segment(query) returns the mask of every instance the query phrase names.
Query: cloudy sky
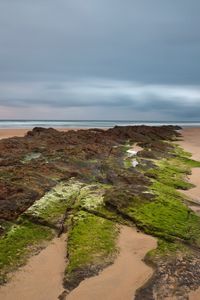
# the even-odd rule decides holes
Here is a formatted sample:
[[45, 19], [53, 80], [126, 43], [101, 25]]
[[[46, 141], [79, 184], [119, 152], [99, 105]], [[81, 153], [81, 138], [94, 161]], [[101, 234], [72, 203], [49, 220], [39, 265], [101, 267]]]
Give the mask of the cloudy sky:
[[0, 0], [0, 119], [109, 119], [134, 120], [200, 120], [200, 20], [199, 16], [200, 8], [200, 0], [69, 0]]

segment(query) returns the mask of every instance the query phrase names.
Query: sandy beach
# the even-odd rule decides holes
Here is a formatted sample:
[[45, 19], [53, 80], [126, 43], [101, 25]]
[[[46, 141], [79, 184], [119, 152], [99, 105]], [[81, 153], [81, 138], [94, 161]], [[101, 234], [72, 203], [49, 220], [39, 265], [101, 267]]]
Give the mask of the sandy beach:
[[193, 159], [199, 160], [200, 162], [200, 127], [196, 128], [184, 128], [184, 129], [180, 131], [183, 137], [183, 141], [180, 141], [179, 143], [184, 149], [192, 154]]
[[22, 137], [30, 130], [32, 129], [0, 129], [0, 139], [14, 137], [14, 136], [21, 137]]
[[[200, 128], [187, 128], [181, 131], [181, 132], [183, 136], [183, 141], [178, 142], [184, 149], [192, 154], [192, 158], [196, 160], [200, 161]], [[198, 203], [200, 204], [200, 168], [196, 168], [192, 170], [192, 173], [190, 177], [189, 175], [189, 181], [195, 185], [195, 187], [189, 190], [183, 192], [186, 196]], [[191, 300], [199, 300], [200, 298], [200, 288], [195, 291], [190, 293], [189, 298]], [[195, 204], [190, 207], [197, 213], [200, 214], [200, 206]]]
[[[178, 142], [184, 149], [192, 154], [192, 158], [196, 160], [200, 161], [200, 128], [188, 128], [183, 130], [182, 129], [183, 141]], [[192, 173], [189, 177], [190, 182], [194, 184], [196, 186], [193, 188], [182, 192], [186, 195], [186, 196], [198, 203], [200, 203], [200, 169], [195, 167], [192, 171]], [[194, 211], [199, 213], [200, 209], [200, 207], [193, 205], [195, 206], [191, 206], [191, 207]]]

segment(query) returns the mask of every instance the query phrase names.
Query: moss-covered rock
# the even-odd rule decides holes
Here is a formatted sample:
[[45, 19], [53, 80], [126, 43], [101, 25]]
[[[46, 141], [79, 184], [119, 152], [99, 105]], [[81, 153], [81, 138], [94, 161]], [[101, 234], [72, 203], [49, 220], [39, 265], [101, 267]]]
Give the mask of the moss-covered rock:
[[69, 264], [68, 265], [66, 271], [64, 283], [65, 287], [69, 290], [73, 288], [79, 284], [81, 280], [92, 275], [97, 274], [99, 270], [112, 262], [117, 251], [116, 244], [116, 239], [118, 235], [118, 228], [114, 222], [105, 219], [83, 211], [79, 211], [73, 218], [73, 225], [69, 233], [67, 243]]
[[33, 250], [33, 245], [34, 248], [41, 247], [41, 242], [51, 239], [53, 237], [53, 233], [51, 229], [40, 225], [34, 224], [26, 220], [18, 224], [13, 224], [9, 229], [5, 235], [0, 239], [0, 283], [5, 282], [8, 272], [12, 271], [21, 265], [25, 262], [27, 257]]
[[[193, 167], [200, 167], [200, 163], [192, 160], [190, 155], [178, 146], [169, 142], [175, 140], [180, 134], [175, 131], [177, 127], [167, 126], [160, 127], [132, 126], [125, 127], [117, 126], [108, 130], [100, 130], [94, 129], [64, 132], [59, 132], [53, 129], [36, 128], [28, 133], [26, 137], [0, 141], [1, 156], [0, 161], [0, 232], [2, 236], [0, 240], [0, 248], [2, 252], [0, 265], [2, 278], [11, 270], [24, 262], [32, 246], [39, 246], [44, 241], [61, 232], [67, 228], [69, 236], [67, 250], [69, 261], [65, 276], [65, 285], [66, 289], [72, 289], [84, 278], [98, 273], [102, 268], [111, 263], [116, 252], [116, 240], [118, 233], [118, 223], [134, 224], [145, 232], [160, 238], [157, 250], [149, 254], [149, 260], [156, 265], [157, 269], [155, 280], [151, 281], [151, 287], [156, 286], [161, 294], [160, 286], [166, 284], [166, 278], [162, 276], [162, 264], [164, 264], [164, 273], [173, 271], [173, 260], [177, 267], [177, 271], [181, 278], [182, 263], [177, 259], [180, 254], [186, 262], [189, 270], [193, 270], [192, 264], [195, 256], [194, 251], [200, 247], [200, 218], [193, 213], [187, 206], [184, 197], [177, 189], [187, 189], [193, 187], [186, 178]], [[136, 159], [138, 164], [135, 169], [132, 164], [132, 158], [127, 156], [127, 150], [137, 142], [144, 149], [138, 153]], [[153, 296], [156, 291], [152, 288], [151, 292]], [[190, 287], [195, 286], [190, 283]]]

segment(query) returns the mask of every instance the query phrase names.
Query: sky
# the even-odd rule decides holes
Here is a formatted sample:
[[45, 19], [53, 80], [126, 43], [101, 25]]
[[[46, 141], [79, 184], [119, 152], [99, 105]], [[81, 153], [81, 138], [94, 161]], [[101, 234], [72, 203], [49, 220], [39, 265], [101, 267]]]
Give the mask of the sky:
[[77, 0], [0, 0], [0, 119], [77, 119], [144, 120], [192, 120], [200, 120], [200, 20], [199, 16], [200, 6], [200, 0]]

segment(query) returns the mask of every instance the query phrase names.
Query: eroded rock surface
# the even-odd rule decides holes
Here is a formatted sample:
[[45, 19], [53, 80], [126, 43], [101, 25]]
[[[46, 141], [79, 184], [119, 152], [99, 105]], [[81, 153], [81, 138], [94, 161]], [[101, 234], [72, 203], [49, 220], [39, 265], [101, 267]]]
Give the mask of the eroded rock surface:
[[88, 182], [95, 181], [106, 183], [117, 183], [128, 184], [137, 182], [141, 185], [146, 180], [142, 176], [138, 176], [137, 171], [133, 172], [125, 171], [120, 167], [120, 159], [122, 155], [122, 148], [128, 139], [130, 143], [140, 143], [144, 147], [152, 148], [151, 155], [163, 156], [163, 140], [169, 140], [178, 135], [174, 127], [167, 126], [159, 127], [138, 126], [116, 127], [106, 131], [99, 129], [93, 129], [64, 132], [60, 132], [53, 129], [35, 128], [24, 137], [5, 139], [0, 141], [0, 219], [9, 221], [14, 220], [38, 199], [39, 199], [59, 181], [68, 179], [74, 177]]

